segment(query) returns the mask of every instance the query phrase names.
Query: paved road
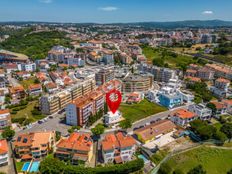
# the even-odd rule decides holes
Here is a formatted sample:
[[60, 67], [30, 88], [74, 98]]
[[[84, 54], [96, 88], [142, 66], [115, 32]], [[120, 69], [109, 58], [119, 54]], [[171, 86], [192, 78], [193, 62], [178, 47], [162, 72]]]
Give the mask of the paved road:
[[127, 132], [132, 133], [132, 132], [134, 128], [138, 128], [145, 125], [146, 123], [150, 123], [151, 121], [155, 121], [159, 119], [165, 119], [169, 117], [167, 116], [173, 112], [173, 111], [181, 108], [186, 109], [187, 109], [189, 105], [184, 105], [186, 106], [183, 106], [173, 109], [163, 112], [147, 117], [132, 124], [132, 128], [128, 129]]
[[45, 122], [41, 124], [35, 123], [31, 126], [31, 128], [23, 130], [16, 132], [16, 137], [19, 134], [24, 133], [40, 131], [53, 130], [61, 132], [61, 135], [65, 135], [68, 134], [68, 129], [72, 127], [70, 126], [65, 124], [65, 117], [66, 116], [57, 114], [53, 116], [53, 119], [47, 118], [49, 119]]

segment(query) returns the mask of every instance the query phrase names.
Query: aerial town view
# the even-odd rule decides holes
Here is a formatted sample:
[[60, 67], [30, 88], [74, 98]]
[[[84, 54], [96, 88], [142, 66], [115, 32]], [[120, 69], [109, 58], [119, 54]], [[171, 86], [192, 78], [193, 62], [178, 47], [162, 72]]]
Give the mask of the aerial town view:
[[232, 0], [227, 0], [0, 0], [0, 174], [191, 174], [232, 174], [232, 10]]

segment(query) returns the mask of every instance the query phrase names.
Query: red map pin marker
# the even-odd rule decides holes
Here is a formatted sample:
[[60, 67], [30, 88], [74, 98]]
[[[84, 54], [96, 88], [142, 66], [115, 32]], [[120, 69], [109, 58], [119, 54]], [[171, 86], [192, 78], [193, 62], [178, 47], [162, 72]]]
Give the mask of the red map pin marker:
[[113, 114], [116, 112], [120, 105], [122, 98], [120, 91], [119, 91], [115, 89], [112, 90], [107, 93], [106, 94], [106, 101], [108, 106]]

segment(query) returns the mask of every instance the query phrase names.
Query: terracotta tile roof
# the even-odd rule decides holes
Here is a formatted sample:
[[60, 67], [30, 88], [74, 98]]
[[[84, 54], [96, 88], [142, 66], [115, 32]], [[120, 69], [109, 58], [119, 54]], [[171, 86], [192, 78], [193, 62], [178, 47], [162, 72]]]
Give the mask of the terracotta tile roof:
[[25, 160], [32, 159], [32, 156], [29, 154], [25, 154], [23, 155], [22, 155], [21, 159]]
[[232, 99], [228, 100], [223, 100], [222, 102], [229, 105], [232, 105]]
[[122, 148], [131, 147], [137, 143], [135, 141], [131, 136], [127, 135], [123, 135], [123, 133], [121, 132], [119, 132], [115, 134], [107, 134], [104, 139], [103, 139], [101, 143], [102, 143], [102, 149], [106, 151], [109, 150], [114, 150], [116, 148]]
[[69, 137], [70, 138], [65, 139], [61, 139], [57, 145], [56, 146], [57, 148], [61, 148], [70, 149], [81, 151], [90, 151], [91, 147], [93, 144], [91, 137], [92, 136], [88, 133], [80, 133], [74, 132], [76, 133], [72, 133]]
[[29, 87], [29, 90], [37, 89], [41, 89], [42, 88], [41, 84], [33, 84], [29, 85], [28, 89]]
[[219, 78], [215, 81], [223, 83], [230, 83], [230, 81], [226, 79], [222, 78]]
[[196, 82], [200, 82], [202, 80], [200, 78], [196, 77], [187, 76], [186, 78], [185, 76], [185, 79], [189, 79], [191, 81]]
[[3, 114], [10, 114], [10, 113], [9, 109], [3, 109], [5, 110], [0, 110], [0, 115]]
[[180, 109], [176, 111], [174, 111], [173, 116], [176, 116], [183, 119], [192, 118], [196, 116], [195, 113], [189, 111], [185, 109]]
[[23, 92], [24, 91], [24, 87], [20, 85], [19, 86], [11, 87], [10, 89], [10, 93], [14, 94], [18, 92]]
[[6, 154], [8, 151], [8, 145], [6, 140], [0, 140], [0, 154]]
[[221, 109], [226, 108], [225, 104], [223, 102], [211, 101], [213, 102], [209, 102], [215, 105], [216, 109]]
[[45, 86], [47, 87], [45, 88], [52, 89], [57, 88], [57, 85], [55, 83], [51, 82], [47, 83]]
[[141, 136], [144, 141], [149, 140], [159, 135], [168, 133], [173, 131], [176, 127], [176, 125], [172, 122], [169, 120], [162, 120], [160, 121], [159, 121], [155, 123], [149, 125], [145, 127], [135, 130], [134, 133]]

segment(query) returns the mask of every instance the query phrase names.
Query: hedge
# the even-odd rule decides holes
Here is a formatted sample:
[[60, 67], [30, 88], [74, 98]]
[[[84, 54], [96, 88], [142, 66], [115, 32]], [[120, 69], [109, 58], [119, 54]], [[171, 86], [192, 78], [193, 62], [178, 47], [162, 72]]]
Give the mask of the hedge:
[[[118, 174], [127, 174], [132, 173], [136, 171], [138, 171], [144, 167], [144, 163], [142, 159], [138, 159], [124, 163], [125, 164], [118, 164], [107, 166], [101, 167], [103, 166], [92, 168], [86, 167], [88, 168], [70, 165], [65, 165], [64, 162], [58, 161], [57, 159], [53, 158], [46, 158], [41, 162], [39, 170], [41, 173], [42, 174], [54, 174], [58, 172], [61, 174], [107, 174], [111, 173]], [[57, 164], [59, 167], [59, 171], [57, 171], [57, 168], [53, 168], [52, 166], [56, 166]]]

